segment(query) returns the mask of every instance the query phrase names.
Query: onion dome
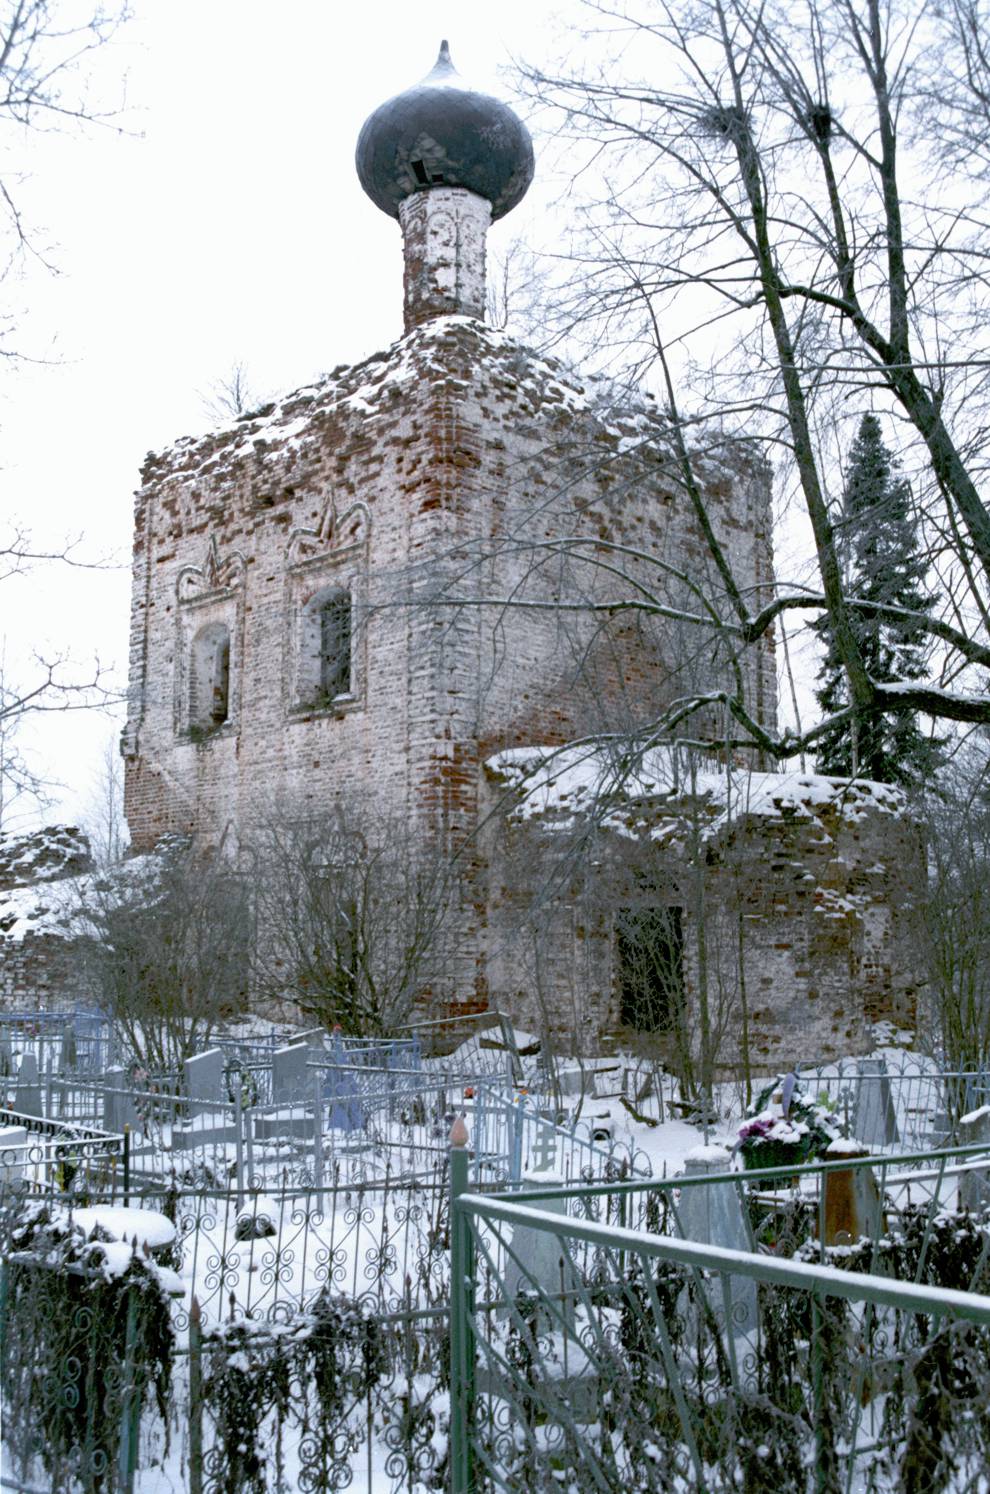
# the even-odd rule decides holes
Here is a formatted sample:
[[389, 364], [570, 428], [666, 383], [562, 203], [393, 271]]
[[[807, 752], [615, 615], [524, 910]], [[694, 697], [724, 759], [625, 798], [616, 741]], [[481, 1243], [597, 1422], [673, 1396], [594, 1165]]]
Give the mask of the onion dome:
[[396, 219], [401, 202], [412, 195], [439, 186], [464, 188], [490, 201], [493, 220], [502, 217], [522, 199], [532, 180], [535, 163], [529, 131], [510, 107], [494, 97], [474, 91], [453, 68], [447, 42], [443, 40], [436, 66], [419, 84], [382, 104], [365, 122], [357, 142], [356, 165], [362, 187], [377, 206]]

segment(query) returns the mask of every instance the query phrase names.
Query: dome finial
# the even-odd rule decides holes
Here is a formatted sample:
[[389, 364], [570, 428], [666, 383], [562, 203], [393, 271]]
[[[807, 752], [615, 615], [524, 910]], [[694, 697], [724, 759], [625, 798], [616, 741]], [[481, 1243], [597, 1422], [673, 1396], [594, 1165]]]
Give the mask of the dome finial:
[[503, 216], [523, 197], [533, 176], [533, 146], [527, 129], [508, 104], [472, 89], [452, 65], [448, 41], [443, 39], [434, 69], [418, 84], [384, 103], [365, 121], [357, 145], [356, 161], [359, 178], [366, 192], [383, 211], [397, 218], [400, 203], [410, 196], [439, 186], [464, 188], [490, 201], [494, 220]]
[[423, 80], [421, 86], [434, 86], [448, 84], [455, 80], [460, 81], [458, 73], [452, 62], [448, 42], [445, 38], [441, 43], [437, 59], [433, 67]]
[[472, 89], [453, 67], [448, 42], [444, 38], [433, 70], [418, 84], [384, 103], [365, 122], [357, 142], [356, 165], [361, 185], [378, 207], [401, 222], [405, 264], [404, 290], [406, 331], [439, 316], [460, 315], [483, 319], [485, 307], [485, 236], [490, 223], [512, 209], [524, 195], [533, 176], [533, 146], [525, 125], [506, 103]]

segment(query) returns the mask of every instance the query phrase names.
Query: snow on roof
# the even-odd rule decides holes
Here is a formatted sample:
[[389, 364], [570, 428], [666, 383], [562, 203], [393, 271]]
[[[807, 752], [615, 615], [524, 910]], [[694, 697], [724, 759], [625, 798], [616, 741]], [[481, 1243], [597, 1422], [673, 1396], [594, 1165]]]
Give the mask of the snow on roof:
[[[489, 759], [485, 767], [518, 795], [513, 818], [550, 820], [560, 828], [569, 828], [579, 815], [596, 814], [603, 826], [628, 834], [645, 812], [667, 809], [679, 813], [689, 804], [706, 812], [706, 833], [712, 835], [747, 816], [785, 819], [801, 814], [819, 817], [824, 808], [838, 813], [850, 821], [872, 812], [903, 814], [907, 802], [900, 790], [887, 784], [800, 772], [766, 773], [734, 768], [674, 748], [658, 746], [636, 754], [614, 742], [598, 742], [564, 748], [532, 747], [507, 750]], [[670, 833], [670, 822], [654, 826], [652, 834], [660, 840]]]
[[[456, 315], [435, 318], [416, 328], [385, 350], [354, 366], [337, 367], [330, 374], [220, 428], [199, 436], [184, 436], [159, 452], [149, 454], [150, 467], [205, 474], [229, 463], [262, 457], [269, 448], [298, 448], [321, 437], [322, 418], [336, 412], [354, 412], [367, 419], [387, 412], [393, 395], [403, 385], [451, 384], [450, 350], [453, 344], [470, 337], [476, 342], [477, 360], [493, 378], [503, 377], [532, 409], [555, 408], [571, 412], [592, 411], [603, 430], [615, 438], [620, 453], [665, 442], [669, 423], [651, 395], [615, 387], [607, 378], [580, 376], [556, 358], [539, 355], [510, 336], [471, 317]], [[718, 465], [718, 457], [709, 451], [701, 460]]]

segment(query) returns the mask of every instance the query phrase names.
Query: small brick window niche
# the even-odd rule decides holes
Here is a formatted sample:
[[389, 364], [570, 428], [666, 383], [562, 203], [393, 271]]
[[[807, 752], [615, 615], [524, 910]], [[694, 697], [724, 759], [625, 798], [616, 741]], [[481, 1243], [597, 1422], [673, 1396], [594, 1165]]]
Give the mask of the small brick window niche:
[[189, 678], [189, 727], [191, 735], [201, 737], [215, 732], [228, 722], [230, 714], [230, 634], [226, 624], [214, 622], [202, 627], [192, 639]]
[[329, 710], [354, 700], [352, 598], [349, 590], [334, 588], [318, 592], [308, 603], [302, 612], [299, 671], [299, 705], [308, 709]]

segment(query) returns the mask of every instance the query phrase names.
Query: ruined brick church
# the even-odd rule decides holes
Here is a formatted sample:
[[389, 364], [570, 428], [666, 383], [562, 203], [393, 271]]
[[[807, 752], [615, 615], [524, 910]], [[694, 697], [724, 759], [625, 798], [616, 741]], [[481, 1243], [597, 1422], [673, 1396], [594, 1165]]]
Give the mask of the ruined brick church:
[[[735, 661], [697, 643], [677, 615], [717, 580], [702, 527], [684, 491], [663, 413], [648, 397], [623, 397], [485, 326], [486, 230], [523, 198], [534, 171], [529, 132], [507, 105], [470, 89], [453, 69], [445, 44], [431, 74], [371, 115], [359, 137], [356, 168], [368, 196], [402, 228], [405, 332], [393, 346], [204, 437], [185, 438], [147, 459], [135, 509], [129, 720], [123, 737], [127, 818], [136, 852], [174, 831], [233, 846], [272, 809], [329, 808], [345, 794], [387, 806], [462, 866], [447, 934], [443, 983], [426, 994], [436, 1011], [498, 1009], [575, 1042], [626, 1026], [662, 1031], [697, 1002], [716, 965], [731, 1063], [740, 992], [754, 1058], [814, 1057], [863, 1045], [870, 1016], [911, 1017], [905, 919], [918, 848], [895, 793], [830, 780], [755, 774], [758, 791], [734, 797], [717, 762], [686, 778], [672, 758], [628, 787], [610, 779], [611, 827], [593, 790], [604, 748], [553, 755], [571, 742], [613, 743], [684, 696], [742, 677], [749, 713], [770, 727], [776, 722], [776, 679], [772, 640]], [[695, 453], [694, 470], [711, 521], [753, 606], [771, 595], [770, 473], [749, 447]], [[698, 954], [700, 921], [730, 925], [734, 974]], [[584, 821], [595, 830], [570, 872], [563, 849]], [[637, 940], [662, 946], [652, 974], [636, 974]], [[717, 739], [721, 721], [714, 714], [691, 725]], [[652, 609], [613, 605], [630, 597], [651, 599]]]

